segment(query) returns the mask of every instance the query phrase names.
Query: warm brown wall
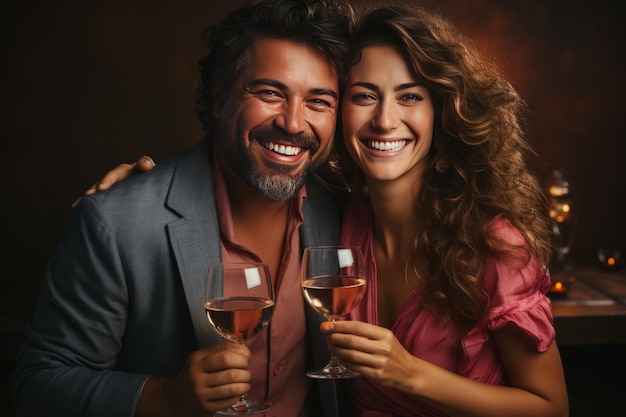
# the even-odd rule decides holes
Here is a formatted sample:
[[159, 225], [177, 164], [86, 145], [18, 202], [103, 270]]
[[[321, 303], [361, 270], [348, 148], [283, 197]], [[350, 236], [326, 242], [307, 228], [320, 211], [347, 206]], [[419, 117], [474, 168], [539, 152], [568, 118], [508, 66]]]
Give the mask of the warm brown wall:
[[[85, 2], [3, 1], [1, 18], [3, 61], [1, 78], [3, 105], [1, 130], [3, 247], [2, 288], [38, 285], [45, 262], [55, 245], [70, 212], [71, 201], [116, 163], [133, 160], [142, 153], [149, 153], [158, 161], [183, 149], [199, 138], [201, 131], [193, 113], [195, 66], [202, 53], [201, 30], [243, 1], [99, 1]], [[531, 140], [541, 159], [533, 161], [533, 167], [542, 179], [553, 168], [563, 168], [569, 175], [579, 196], [579, 229], [574, 251], [580, 260], [591, 262], [596, 246], [614, 244], [626, 250], [626, 219], [622, 198], [626, 187], [623, 101], [626, 97], [623, 32], [616, 3], [608, 0], [562, 2], [535, 0], [504, 1], [486, 0], [429, 0], [427, 4], [439, 8], [468, 33], [485, 53], [492, 57], [530, 105]]]
[[626, 86], [625, 29], [616, 4], [610, 0], [588, 1], [577, 0], [569, 1], [522, 0], [513, 1], [490, 0], [435, 1], [451, 19], [473, 38], [484, 52], [493, 57], [502, 71], [518, 90], [529, 106], [530, 140], [539, 157], [530, 164], [541, 180], [545, 180], [552, 169], [562, 169], [569, 178], [575, 192], [578, 214], [573, 254], [579, 262], [594, 263], [598, 246], [612, 246], [626, 250], [626, 163], [626, 146], [624, 133]]

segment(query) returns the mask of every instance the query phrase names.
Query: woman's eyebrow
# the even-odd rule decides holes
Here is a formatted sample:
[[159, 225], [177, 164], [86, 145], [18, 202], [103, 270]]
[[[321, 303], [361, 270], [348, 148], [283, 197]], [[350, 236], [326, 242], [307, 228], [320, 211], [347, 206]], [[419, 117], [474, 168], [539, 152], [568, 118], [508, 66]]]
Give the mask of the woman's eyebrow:
[[379, 87], [375, 84], [367, 82], [359, 81], [351, 84], [349, 87], [358, 86], [375, 91], [379, 91]]
[[[379, 91], [380, 89], [378, 85], [368, 82], [359, 81], [350, 85], [349, 87], [358, 86], [366, 88], [375, 91]], [[401, 84], [395, 87], [394, 90], [395, 92], [410, 88], [418, 86], [423, 86], [422, 82], [411, 82], [407, 83]]]
[[400, 91], [406, 89], [412, 88], [418, 86], [423, 86], [423, 84], [419, 82], [413, 82], [409, 83], [406, 83], [398, 85], [394, 90], [395, 91]]

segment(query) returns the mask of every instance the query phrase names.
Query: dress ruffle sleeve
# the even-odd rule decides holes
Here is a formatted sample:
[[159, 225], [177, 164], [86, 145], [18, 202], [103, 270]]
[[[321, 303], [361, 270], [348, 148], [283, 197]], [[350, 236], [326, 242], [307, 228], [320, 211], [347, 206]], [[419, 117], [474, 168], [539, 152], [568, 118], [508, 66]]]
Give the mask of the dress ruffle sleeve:
[[553, 324], [553, 319], [550, 302], [546, 297], [540, 294], [536, 294], [524, 300], [519, 303], [492, 310], [490, 315], [491, 319], [488, 328], [493, 331], [501, 328], [506, 324], [510, 322], [514, 323], [519, 327], [535, 341], [538, 351], [543, 352], [547, 350], [553, 342], [555, 338], [555, 330]]
[[[472, 330], [466, 337], [463, 342], [466, 352], [479, 347], [489, 336], [486, 332], [497, 330], [509, 323], [514, 323], [533, 339], [539, 352], [545, 352], [554, 341], [556, 335], [553, 323], [553, 317], [550, 300], [546, 295], [550, 285], [549, 271], [541, 267], [535, 259], [531, 257], [529, 261], [514, 255], [496, 255], [488, 258], [485, 267], [485, 285], [491, 300], [491, 307], [482, 325]], [[499, 220], [494, 223], [492, 230], [500, 237], [504, 237], [506, 241], [515, 244], [525, 244], [520, 232], [505, 220]]]

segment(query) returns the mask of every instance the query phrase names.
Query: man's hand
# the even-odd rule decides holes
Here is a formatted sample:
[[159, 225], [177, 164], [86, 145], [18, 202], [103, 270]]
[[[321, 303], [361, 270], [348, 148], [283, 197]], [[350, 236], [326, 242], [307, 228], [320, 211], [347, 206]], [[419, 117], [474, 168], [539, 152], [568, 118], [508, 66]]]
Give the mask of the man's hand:
[[84, 194], [72, 203], [72, 208], [74, 208], [82, 198], [84, 196], [95, 194], [96, 192], [103, 191], [109, 188], [114, 184], [137, 173], [150, 171], [155, 165], [153, 159], [149, 156], [143, 154], [135, 163], [123, 163], [119, 165], [105, 174], [102, 179], [94, 184], [85, 191]]
[[151, 378], [146, 382], [137, 407], [136, 416], [155, 416], [199, 417], [212, 416], [217, 410], [223, 410], [238, 401], [241, 396], [249, 391], [251, 375], [249, 369], [251, 352], [245, 345], [227, 342], [190, 353], [182, 370], [176, 376], [167, 378]]

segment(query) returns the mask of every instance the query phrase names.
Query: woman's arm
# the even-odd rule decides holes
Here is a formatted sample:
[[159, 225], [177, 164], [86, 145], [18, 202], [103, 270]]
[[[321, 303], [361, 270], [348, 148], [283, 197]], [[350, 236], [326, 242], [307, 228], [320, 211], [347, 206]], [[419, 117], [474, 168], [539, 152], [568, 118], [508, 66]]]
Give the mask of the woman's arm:
[[509, 324], [495, 332], [495, 338], [505, 367], [511, 381], [511, 386], [500, 386], [475, 381], [447, 370], [411, 355], [388, 329], [357, 321], [340, 321], [336, 322], [324, 322], [321, 327], [323, 331], [331, 333], [329, 337], [331, 348], [339, 360], [351, 369], [384, 386], [392, 387], [420, 399], [450, 416], [483, 416], [506, 417], [527, 416], [531, 417], [544, 416], [564, 417], [569, 415], [568, 400], [563, 370], [557, 346], [554, 342], [546, 352], [538, 352], [530, 337], [514, 324]]

